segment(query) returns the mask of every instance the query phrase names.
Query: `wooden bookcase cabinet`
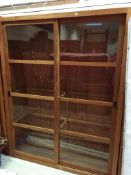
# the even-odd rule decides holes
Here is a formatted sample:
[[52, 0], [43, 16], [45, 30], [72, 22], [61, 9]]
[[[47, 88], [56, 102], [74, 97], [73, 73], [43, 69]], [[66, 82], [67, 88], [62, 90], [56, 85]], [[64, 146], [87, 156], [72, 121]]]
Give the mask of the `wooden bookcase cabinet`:
[[8, 132], [10, 148], [10, 154], [15, 156], [29, 158], [38, 162], [47, 162], [51, 164], [69, 167], [94, 174], [110, 174], [112, 167], [112, 160], [115, 155], [113, 151], [114, 143], [114, 136], [116, 128], [117, 105], [118, 101], [120, 77], [124, 31], [124, 18], [120, 15], [112, 16], [87, 17], [77, 18], [71, 18], [55, 20], [37, 20], [18, 23], [6, 23], [2, 25], [3, 38], [4, 62], [6, 78], [6, 84], [8, 91], [6, 102], [6, 114], [8, 118]]

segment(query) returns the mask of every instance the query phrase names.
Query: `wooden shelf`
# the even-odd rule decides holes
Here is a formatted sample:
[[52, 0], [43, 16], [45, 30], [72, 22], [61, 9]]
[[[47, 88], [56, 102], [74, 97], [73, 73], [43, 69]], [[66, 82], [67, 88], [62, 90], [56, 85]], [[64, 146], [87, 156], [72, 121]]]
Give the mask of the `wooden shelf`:
[[54, 65], [54, 61], [38, 60], [20, 60], [10, 59], [7, 61], [11, 64], [34, 64], [47, 65]]
[[[87, 121], [78, 119], [74, 118], [76, 119], [72, 118], [68, 118], [68, 119], [66, 117], [62, 116], [60, 116], [60, 120], [61, 120], [63, 124], [63, 120], [64, 122], [66, 119], [69, 121], [67, 122], [76, 123], [87, 125], [101, 126], [102, 127], [111, 128], [111, 125], [110, 124], [95, 122], [91, 121]], [[32, 113], [32, 116], [33, 114], [36, 118], [39, 117], [43, 117], [43, 114], [36, 113]], [[44, 118], [47, 119], [54, 119], [54, 116], [48, 115], [45, 116], [44, 114]], [[93, 115], [92, 116], [93, 118]]]
[[116, 67], [116, 63], [114, 62], [85, 62], [71, 61], [60, 61], [60, 65], [65, 66], [80, 66], [89, 67], [87, 66], [92, 67]]
[[43, 157], [36, 155], [31, 154], [33, 153], [27, 153], [21, 150], [22, 151], [15, 149], [15, 151], [14, 151], [17, 158], [19, 158], [27, 160], [32, 162], [36, 162], [36, 161], [41, 164], [44, 162], [44, 164], [48, 164], [47, 165], [51, 164], [51, 166], [54, 162], [55, 164], [54, 160], [53, 160], [49, 158]]
[[77, 137], [84, 139], [88, 141], [95, 142], [99, 143], [110, 144], [110, 139], [108, 138], [106, 138], [98, 136], [85, 134], [71, 131], [64, 130], [60, 130], [60, 133], [64, 135], [72, 136]]
[[20, 119], [19, 114], [17, 117], [15, 116], [14, 122], [17, 123], [28, 125], [32, 126], [36, 127], [34, 126], [41, 128], [45, 128], [54, 130], [54, 116], [52, 116], [44, 114], [34, 113], [29, 113], [31, 114], [23, 115]]
[[65, 56], [72, 57], [100, 57], [104, 56], [108, 57], [110, 56], [106, 53], [72, 53], [62, 52], [61, 51], [60, 56], [64, 56], [67, 57]]
[[54, 130], [52, 129], [39, 127], [37, 126], [33, 126], [25, 124], [19, 123], [13, 123], [14, 128], [15, 127], [29, 129], [35, 131], [36, 131], [49, 134], [54, 134]]
[[[110, 137], [110, 132], [111, 126], [108, 125], [103, 123], [97, 122], [99, 123], [94, 122], [74, 119], [72, 118], [60, 117], [60, 126], [59, 126], [61, 130], [67, 130], [73, 132], [77, 132], [81, 127], [81, 133], [91, 135], [95, 135], [99, 137]], [[18, 115], [16, 118], [16, 115], [14, 121], [15, 125], [16, 125], [20, 127], [25, 127], [30, 126], [30, 128], [35, 129], [40, 129], [41, 127], [41, 131], [44, 127], [44, 131], [46, 128], [47, 132], [53, 130], [54, 130], [54, 126], [55, 120], [54, 116], [50, 115], [41, 114], [37, 113], [33, 113], [29, 114], [21, 116]], [[105, 132], [102, 131], [106, 130], [105, 131]]]
[[[72, 99], [76, 99], [87, 100], [92, 101], [107, 102], [112, 103], [112, 96], [113, 96], [112, 94], [108, 94], [104, 93], [103, 94], [99, 93], [94, 93], [94, 94], [89, 91], [83, 92], [76, 91], [72, 91], [68, 90], [69, 91], [63, 90], [61, 90], [60, 98], [61, 97]], [[106, 89], [107, 87], [102, 84], [88, 84], [84, 83], [86, 87], [87, 86], [90, 88], [88, 89], [95, 87], [95, 89], [99, 88], [99, 89], [103, 87]], [[80, 87], [82, 83], [80, 81], [79, 85]], [[73, 78], [70, 82], [72, 81], [73, 83]], [[74, 83], [75, 85], [75, 82]]]
[[[112, 104], [114, 103], [110, 102], [95, 100], [88, 100], [84, 99], [74, 98], [60, 97], [60, 99], [59, 97], [60, 101], [65, 102], [74, 103], [87, 104], [91, 105], [104, 106], [111, 107], [114, 105]], [[43, 100], [54, 101], [54, 97], [52, 96], [37, 95], [33, 94], [29, 94], [17, 92], [10, 92], [10, 95], [13, 97], [19, 97], [23, 98], [38, 99]]]
[[68, 118], [64, 118], [66, 119], [62, 121], [62, 119], [60, 123], [61, 123], [60, 128], [61, 130], [65, 130], [73, 132], [80, 132], [81, 134], [94, 135], [99, 137], [110, 138], [111, 136], [111, 127], [109, 128], [110, 127], [105, 127], [104, 123], [103, 125], [98, 122], [98, 125], [95, 124], [95, 122], [86, 121], [78, 120], [76, 118], [76, 122], [75, 119]]
[[[77, 169], [83, 171], [81, 172], [85, 171], [85, 173], [84, 174], [82, 173], [80, 174], [86, 175], [96, 175], [98, 174], [103, 175], [107, 175], [107, 171], [108, 165], [107, 167], [108, 163], [108, 162], [104, 160], [105, 161], [96, 158], [90, 157], [86, 158], [86, 156], [84, 155], [79, 155], [81, 159], [81, 160], [82, 161], [78, 160], [78, 155], [76, 155], [69, 150], [68, 152], [70, 155], [70, 161], [69, 159], [64, 161], [65, 160], [60, 160], [61, 165], [69, 167], [76, 169], [77, 167]], [[67, 151], [64, 151], [63, 149], [63, 158], [65, 153], [65, 157], [67, 155]], [[75, 160], [73, 164], [72, 161], [71, 156]], [[93, 162], [95, 163], [90, 163]], [[83, 165], [84, 163], [84, 167]]]
[[48, 96], [36, 95], [30, 94], [20, 93], [16, 92], [12, 92], [9, 94], [13, 97], [19, 97], [24, 98], [37, 99], [43, 100], [54, 101], [54, 97]]
[[111, 125], [103, 123], [94, 122], [88, 121], [77, 119], [71, 118], [61, 117], [61, 120], [65, 121], [67, 118], [67, 121], [71, 123], [75, 123], [84, 125], [88, 125], [99, 126], [109, 128], [111, 128]]
[[87, 104], [92, 105], [103, 106], [112, 107], [113, 105], [113, 103], [109, 102], [102, 101], [88, 100], [82, 99], [72, 98], [60, 97], [60, 101], [65, 102], [74, 103]]
[[54, 93], [52, 89], [48, 89], [34, 88], [27, 88], [29, 87], [25, 88], [19, 89], [21, 88], [16, 89], [12, 89], [11, 92], [15, 93], [28, 94], [36, 95], [45, 96], [53, 97], [54, 95]]
[[15, 148], [18, 152], [19, 151], [29, 154], [35, 155], [36, 157], [38, 156], [42, 158], [43, 157], [49, 158], [50, 159], [54, 159], [54, 136], [52, 136], [49, 134], [44, 133], [36, 132], [29, 130], [19, 128], [18, 130], [18, 127], [15, 131], [15, 139], [16, 141]]

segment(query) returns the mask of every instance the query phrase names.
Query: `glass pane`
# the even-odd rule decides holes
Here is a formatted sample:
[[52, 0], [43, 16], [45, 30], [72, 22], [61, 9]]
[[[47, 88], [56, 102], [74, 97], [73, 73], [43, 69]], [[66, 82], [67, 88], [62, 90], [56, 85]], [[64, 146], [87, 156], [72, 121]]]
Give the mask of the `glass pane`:
[[51, 159], [54, 159], [54, 136], [47, 134], [45, 134], [41, 133], [26, 129], [19, 128], [15, 128], [14, 130], [15, 134], [15, 146], [16, 150], [18, 150], [27, 153], [37, 156], [44, 157]]
[[13, 105], [13, 118], [14, 122], [30, 125], [35, 126], [41, 127], [54, 129], [54, 103], [50, 101], [37, 100], [29, 99], [25, 98], [13, 97], [13, 101], [12, 99]]
[[108, 68], [88, 67], [81, 67], [65, 66], [61, 66], [61, 79], [60, 77], [61, 83], [61, 96], [67, 97], [70, 98], [76, 98], [93, 100], [112, 101], [113, 97], [114, 81], [114, 68]]
[[108, 107], [104, 107], [96, 106], [81, 104], [77, 104], [65, 102], [61, 102], [60, 105], [60, 117], [61, 121], [60, 128], [62, 130], [66, 130], [78, 132], [86, 134], [98, 136], [102, 137], [109, 138], [111, 137], [111, 133], [112, 117], [112, 108]]
[[119, 22], [117, 21], [113, 21], [85, 22], [74, 22], [70, 23], [67, 21], [66, 23], [62, 23], [60, 27], [60, 42], [61, 60], [66, 61], [79, 61], [100, 62], [115, 62], [117, 57], [117, 50], [118, 36]]
[[51, 65], [37, 65], [19, 64], [14, 64], [10, 66], [11, 74], [11, 87], [12, 91], [22, 93], [35, 94], [49, 96], [53, 96], [54, 90], [54, 67]]
[[10, 59], [27, 60], [53, 60], [54, 58], [53, 54], [54, 52], [54, 46], [53, 42], [54, 42], [53, 28], [53, 24], [36, 24], [32, 25], [28, 25], [12, 26], [7, 27], [7, 37], [8, 41], [9, 57]]
[[90, 168], [88, 169], [96, 170], [100, 172], [107, 172], [108, 161], [109, 155], [109, 146], [104, 144], [94, 143], [96, 142], [90, 142], [83, 140], [80, 139], [80, 138], [64, 136], [61, 136], [61, 140], [60, 145], [61, 150], [60, 159], [63, 161], [76, 165], [81, 166], [87, 169]]

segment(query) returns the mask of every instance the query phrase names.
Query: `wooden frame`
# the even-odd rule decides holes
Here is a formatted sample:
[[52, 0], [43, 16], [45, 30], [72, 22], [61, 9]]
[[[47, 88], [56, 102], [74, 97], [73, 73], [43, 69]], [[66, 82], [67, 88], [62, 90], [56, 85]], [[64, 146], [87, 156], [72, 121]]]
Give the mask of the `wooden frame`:
[[[1, 58], [2, 58], [1, 51], [1, 46], [0, 48], [0, 93], [1, 91], [0, 96], [0, 132], [1, 136], [4, 135], [2, 136], [7, 137], [6, 128], [5, 124], [5, 120], [4, 116], [5, 116], [4, 106], [4, 102], [3, 87], [2, 73]], [[0, 30], [0, 44], [2, 39], [1, 36], [1, 28]], [[1, 21], [1, 16], [0, 19]]]
[[78, 99], [72, 98], [60, 97], [60, 101], [65, 102], [75, 103], [86, 104], [96, 105], [101, 106], [105, 106], [112, 107], [113, 105], [113, 103], [109, 102], [100, 101], [90, 100]]
[[68, 61], [60, 61], [60, 65], [76, 66], [84, 66], [88, 67], [86, 66], [99, 67], [116, 67], [116, 63], [105, 63], [101, 62], [103, 63], [99, 62], [100, 63], [94, 62], [87, 62], [89, 63], [82, 62]]
[[[0, 93], [1, 91], [0, 96], [0, 135], [6, 138], [7, 137], [6, 124], [5, 126], [6, 121], [5, 123], [5, 116], [4, 118], [5, 114], [4, 103], [3, 88], [3, 84], [2, 75], [0, 74]], [[1, 69], [1, 59], [0, 62], [0, 73], [2, 72]]]
[[20, 64], [35, 64], [48, 65], [53, 65], [54, 63], [54, 61], [46, 61], [32, 60], [17, 60], [9, 59], [9, 63], [11, 64], [15, 63], [14, 64], [18, 63], [17, 64], [19, 63]]
[[[114, 92], [113, 101], [117, 101], [119, 96], [119, 91], [120, 75], [120, 70], [121, 72], [120, 68], [122, 60], [122, 53], [123, 51], [119, 48], [122, 48], [124, 39], [124, 30], [125, 32], [124, 25], [124, 21], [122, 18], [120, 25], [119, 32], [118, 36], [119, 34], [118, 49], [117, 47], [118, 51], [118, 55], [117, 64], [116, 70], [115, 81], [115, 87]], [[113, 116], [117, 115], [117, 110], [119, 109], [115, 108], [114, 107], [112, 114], [113, 118], [112, 127], [113, 125], [112, 134], [112, 140], [114, 140], [115, 130], [116, 122], [116, 118]], [[110, 147], [110, 156], [111, 154], [109, 161], [109, 171], [110, 171], [112, 166], [113, 166], [112, 162], [113, 156], [114, 143], [112, 143], [112, 145]]]
[[121, 129], [122, 124], [122, 120], [124, 108], [124, 102], [125, 86], [125, 79], [126, 65], [126, 61], [127, 47], [127, 43], [128, 27], [128, 21], [131, 15], [130, 10], [129, 8], [129, 13], [126, 14], [125, 28], [125, 32], [124, 41], [123, 51], [122, 55], [123, 55], [121, 71], [120, 87], [119, 94], [119, 98], [118, 109], [116, 125], [118, 126], [116, 126], [115, 137], [114, 150], [115, 154], [113, 158], [112, 167], [113, 165], [112, 169], [112, 173], [115, 172], [119, 173], [119, 170], [118, 172], [116, 166], [117, 164], [118, 158], [118, 154], [120, 154], [118, 148], [118, 147], [120, 144], [121, 132], [120, 132], [122, 128]]
[[[118, 55], [117, 63], [115, 64], [111, 63], [100, 63], [98, 64], [94, 62], [85, 63], [81, 62], [67, 61], [61, 61], [60, 63], [61, 65], [76, 66], [96, 66], [104, 67], [108, 66], [110, 67], [114, 67], [116, 68], [115, 83], [115, 88], [113, 100], [114, 102], [118, 101], [115, 99], [118, 99], [119, 90], [120, 72], [120, 68], [122, 57], [122, 50], [119, 50], [121, 47], [122, 49], [122, 45], [124, 38], [124, 16], [120, 19], [117, 15], [115, 16], [114, 16], [113, 20], [117, 20], [121, 19], [120, 20], [119, 37], [117, 38], [121, 39], [118, 41]], [[71, 102], [76, 103], [91, 104], [93, 105], [112, 106], [112, 108], [114, 104], [113, 103], [96, 101], [85, 100], [69, 98], [61, 97], [60, 100], [63, 101]], [[108, 170], [109, 172], [112, 171], [112, 159], [114, 155], [113, 156], [114, 143], [110, 142], [111, 147], [110, 152], [109, 165]], [[113, 125], [112, 135], [112, 140], [114, 139], [115, 129], [116, 121], [115, 116], [117, 112], [117, 108], [114, 108], [114, 110], [112, 114], [113, 118], [112, 126]], [[94, 21], [100, 21], [101, 18], [95, 16], [95, 18], [92, 17], [88, 20], [86, 21], [90, 21], [89, 22], [93, 20]], [[103, 16], [102, 18], [103, 20], [107, 18], [108, 20], [112, 20], [112, 16], [108, 18], [108, 16]], [[75, 20], [72, 18], [68, 20], [67, 21], [70, 22], [74, 21], [73, 22], [77, 21], [76, 17]], [[84, 18], [80, 21], [84, 22], [85, 20]], [[66, 19], [63, 20], [66, 24]], [[76, 133], [76, 135], [80, 135], [78, 134]], [[70, 132], [69, 134], [71, 134]]]
[[54, 81], [54, 85], [55, 83], [54, 90], [54, 95], [55, 101], [54, 105], [55, 121], [56, 119], [55, 128], [55, 141], [56, 139], [55, 145], [56, 163], [57, 164], [59, 164], [59, 154], [60, 150], [59, 143], [59, 107], [60, 109], [59, 104], [60, 89], [59, 82], [60, 81], [59, 74], [59, 63], [60, 59], [59, 48], [59, 26], [57, 22], [54, 25], [54, 34], [55, 36], [54, 41], [55, 45], [54, 50], [55, 59], [54, 76], [55, 74]]
[[18, 26], [18, 22], [20, 25], [23, 20], [23, 23], [28, 23], [28, 20], [32, 20], [33, 23], [33, 20], [48, 20], [60, 18], [73, 18], [84, 17], [91, 16], [89, 17], [95, 16], [110, 15], [129, 14], [131, 11], [131, 9], [129, 8], [114, 8], [112, 9], [102, 9], [87, 11], [88, 10], [84, 11], [84, 10], [82, 11], [59, 13], [45, 14], [39, 14], [35, 13], [37, 14], [26, 16], [28, 15], [18, 16], [4, 17], [1, 19], [2, 23], [6, 23], [6, 25], [15, 25], [17, 24]]
[[[110, 15], [119, 14], [127, 14], [131, 9], [113, 9], [111, 10], [99, 10], [88, 12], [75, 12], [77, 13], [71, 12], [66, 14], [44, 15], [33, 16], [33, 15], [29, 17], [25, 16], [21, 17], [7, 17], [2, 19], [2, 30], [1, 32], [4, 36], [2, 40], [2, 46], [1, 50], [2, 56], [6, 60], [2, 60], [2, 74], [4, 78], [4, 83], [3, 81], [5, 91], [4, 92], [5, 100], [6, 116], [8, 120], [10, 118], [9, 111], [11, 111], [11, 105], [9, 110], [8, 107], [9, 103], [8, 100], [8, 96], [7, 92], [10, 91], [10, 83], [7, 71], [8, 69], [8, 63], [11, 64], [19, 63], [20, 64], [45, 64], [54, 65], [55, 84], [54, 97], [42, 97], [34, 95], [24, 95], [17, 93], [12, 93], [11, 91], [11, 96], [27, 97], [28, 98], [41, 99], [54, 101], [55, 111], [55, 118], [57, 122], [55, 124], [55, 133], [51, 130], [40, 130], [44, 132], [54, 133], [55, 139], [56, 140], [55, 145], [55, 167], [60, 164], [59, 159], [59, 149], [60, 151], [59, 142], [59, 104], [59, 100], [64, 102], [77, 103], [89, 104], [96, 105], [112, 107], [114, 103], [106, 102], [100, 102], [87, 100], [77, 99], [79, 100], [74, 99], [70, 99], [63, 97], [59, 98], [60, 94], [60, 88], [58, 85], [60, 80], [59, 75], [59, 65], [84, 66], [113, 67], [118, 69], [118, 75], [116, 75], [116, 80], [117, 84], [116, 88], [116, 92], [114, 97], [114, 101], [116, 100], [116, 96], [119, 98], [118, 103], [118, 110], [113, 112], [117, 113], [117, 118], [114, 122], [116, 126], [116, 130], [114, 129], [113, 133], [112, 138], [114, 138], [114, 142], [110, 151], [111, 157], [109, 163], [110, 164], [109, 169], [112, 175], [115, 175], [117, 172], [118, 152], [117, 147], [120, 142], [120, 133], [122, 118], [121, 114], [123, 110], [124, 88], [125, 65], [126, 61], [126, 52], [127, 30], [127, 23], [129, 16], [127, 16], [126, 21], [126, 33], [124, 39], [124, 46], [123, 53], [119, 51], [119, 57], [123, 54], [122, 62], [121, 77], [118, 66], [119, 67], [121, 63], [120, 58], [117, 63], [98, 63], [100, 64], [94, 62], [85, 64], [81, 62], [74, 62], [60, 61], [59, 46], [59, 39], [58, 35], [59, 31], [59, 26], [56, 19], [53, 23], [54, 25], [54, 30], [56, 38], [54, 39], [55, 45], [55, 52], [54, 54], [56, 58], [54, 62], [52, 61], [31, 61], [11, 60], [10, 58], [7, 64], [7, 57], [8, 53], [6, 47], [5, 40], [6, 42], [5, 26], [38, 23], [34, 22], [34, 20], [40, 20], [37, 22], [42, 23], [43, 19], [59, 18], [72, 18], [71, 20], [77, 17], [103, 15], [112, 14]], [[15, 155], [19, 157], [22, 157], [26, 159], [32, 158], [26, 154], [22, 155], [23, 153], [18, 152], [14, 153], [14, 141], [9, 138], [13, 138], [12, 132], [13, 133], [11, 125], [11, 121], [10, 120], [5, 124], [9, 127], [7, 131], [9, 140], [10, 152], [11, 155]], [[68, 132], [63, 130], [61, 134], [73, 135], [77, 135], [79, 137], [87, 137], [87, 139], [99, 140], [100, 142], [109, 143], [111, 141], [103, 138], [100, 139], [90, 136], [78, 133], [74, 133], [69, 131]], [[124, 33], [125, 26], [124, 24], [125, 16], [123, 16], [120, 32]], [[29, 126], [14, 123], [14, 126], [19, 127], [27, 128]], [[44, 161], [44, 160], [37, 159], [36, 161], [39, 162]], [[119, 80], [120, 78], [120, 89], [118, 88]], [[120, 48], [122, 48], [122, 40], [121, 42]], [[75, 169], [77, 169], [77, 165], [76, 167], [71, 166]], [[63, 164], [68, 167], [69, 165]], [[92, 172], [91, 174], [93, 174], [96, 172]], [[87, 174], [91, 173], [86, 172], [85, 172]], [[40, 128], [35, 128], [39, 130]], [[63, 169], [61, 165], [59, 166]], [[48, 23], [48, 20], [45, 22]], [[118, 34], [121, 36], [121, 33]], [[33, 156], [33, 160], [35, 159]], [[5, 70], [6, 67], [6, 72]]]

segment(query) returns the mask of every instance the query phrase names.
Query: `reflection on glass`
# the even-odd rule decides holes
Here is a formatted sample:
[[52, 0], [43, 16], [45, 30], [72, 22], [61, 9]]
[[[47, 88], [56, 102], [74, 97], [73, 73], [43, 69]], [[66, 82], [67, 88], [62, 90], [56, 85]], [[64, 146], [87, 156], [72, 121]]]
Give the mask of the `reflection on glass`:
[[54, 41], [53, 28], [53, 24], [37, 24], [35, 25], [29, 25], [11, 26], [7, 27], [7, 37], [8, 41], [9, 57], [10, 59], [27, 60], [52, 60], [54, 59], [53, 55], [54, 49], [53, 43]]
[[102, 68], [94, 67], [68, 66], [61, 66], [61, 90], [61, 96], [71, 98], [87, 99], [92, 100], [111, 101], [112, 101], [113, 97], [114, 81], [114, 68]]
[[103, 107], [90, 105], [80, 104], [71, 103], [65, 102], [61, 102], [60, 105], [60, 121], [61, 119], [60, 125], [60, 129], [63, 130], [78, 132], [90, 135], [100, 136], [101, 137], [110, 138], [111, 136], [112, 118], [112, 108], [108, 107]]
[[13, 116], [14, 122], [20, 123], [28, 125], [35, 126], [43, 128], [49, 128], [54, 129], [54, 113], [53, 102], [49, 101], [37, 100], [36, 98], [35, 100], [26, 98], [13, 97], [13, 101], [12, 99], [13, 105]]
[[66, 162], [71, 163], [75, 165], [78, 165], [87, 169], [87, 168], [101, 172], [107, 172], [108, 161], [109, 155], [109, 146], [107, 145], [93, 142], [89, 142], [84, 140], [81, 140], [80, 138], [64, 136], [61, 136], [60, 149], [61, 147], [60, 158], [61, 160]]
[[33, 155], [37, 156], [44, 157], [51, 159], [54, 159], [54, 136], [47, 134], [41, 133], [34, 131], [30, 130], [23, 128], [25, 129], [20, 128], [16, 128], [14, 129], [15, 139], [15, 146], [16, 150], [20, 151]]
[[105, 22], [92, 22], [91, 23], [87, 22], [83, 22], [79, 23], [80, 22], [66, 23], [62, 23], [60, 27], [60, 44], [61, 60], [66, 61], [79, 61], [100, 62], [115, 62], [117, 57], [117, 52], [118, 34], [119, 24], [117, 21]]
[[53, 96], [54, 90], [54, 67], [51, 65], [37, 65], [19, 64], [14, 64], [10, 66], [11, 72], [11, 87], [12, 91], [22, 93], [32, 94], [49, 96]]

